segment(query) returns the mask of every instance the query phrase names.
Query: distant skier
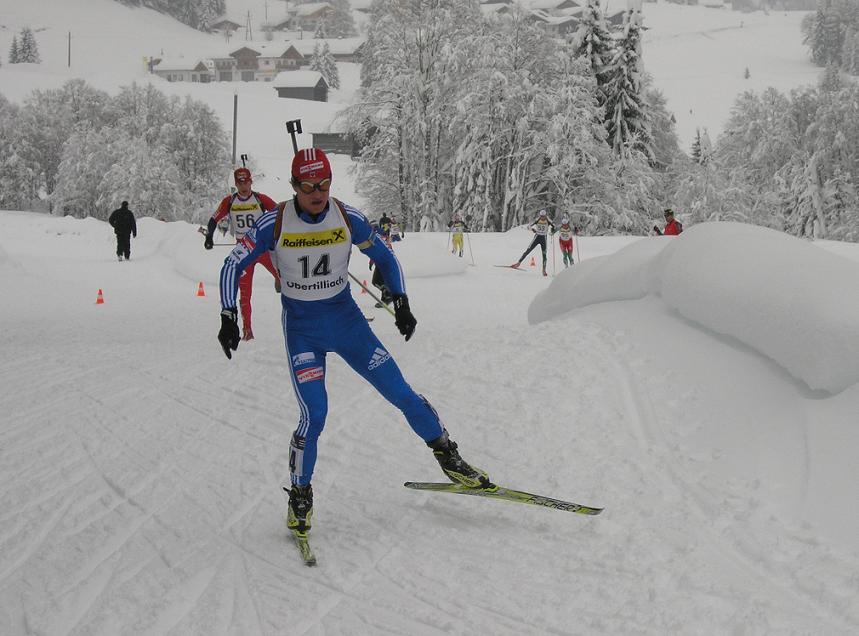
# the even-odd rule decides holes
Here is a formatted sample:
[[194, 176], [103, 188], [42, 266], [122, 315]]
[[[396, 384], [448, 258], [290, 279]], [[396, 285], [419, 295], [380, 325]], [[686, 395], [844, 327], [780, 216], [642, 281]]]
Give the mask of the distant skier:
[[388, 240], [390, 236], [390, 230], [392, 222], [385, 212], [378, 221], [378, 234], [384, 239]]
[[555, 231], [555, 226], [548, 218], [547, 210], [543, 209], [539, 213], [538, 219], [529, 227], [534, 234], [534, 238], [529, 246], [519, 259], [510, 267], [518, 268], [522, 262], [533, 249], [539, 245], [542, 252], [542, 270], [543, 276], [547, 276], [547, 272], [546, 268], [547, 262], [547, 236], [551, 230], [552, 235]]
[[391, 219], [389, 227], [388, 236], [390, 242], [397, 242], [403, 240], [405, 236], [398, 223], [393, 219]]
[[[237, 191], [223, 198], [213, 216], [209, 219], [204, 244], [206, 250], [212, 249], [214, 242], [213, 237], [215, 230], [222, 221], [228, 221], [238, 244], [242, 242], [244, 236], [262, 213], [277, 207], [277, 203], [268, 196], [252, 190], [252, 177], [249, 169], [242, 167], [234, 170], [234, 175]], [[253, 339], [251, 296], [252, 298], [254, 268], [257, 263], [263, 265], [274, 277], [276, 290], [279, 286], [279, 276], [268, 253], [264, 253], [245, 270], [239, 282], [240, 296], [240, 304], [243, 326], [243, 340], [248, 341]]]
[[559, 242], [565, 268], [574, 264], [573, 257], [573, 238], [575, 231], [570, 225], [569, 219], [566, 215], [562, 218], [560, 228], [558, 229], [559, 237]]
[[661, 235], [679, 235], [683, 230], [682, 223], [675, 219], [673, 209], [664, 209], [664, 216], [666, 223], [663, 230], [660, 230], [658, 226], [654, 225], [653, 229], [656, 234]]
[[[487, 474], [463, 461], [432, 405], [408, 385], [392, 356], [372, 331], [349, 291], [348, 267], [353, 245], [375, 261], [392, 293], [396, 326], [407, 341], [414, 333], [417, 323], [410, 309], [402, 270], [393, 252], [377, 238], [365, 216], [356, 209], [329, 196], [332, 174], [329, 161], [322, 149], [300, 149], [292, 160], [291, 183], [296, 196], [261, 215], [241, 245], [237, 245], [226, 259], [220, 273], [221, 323], [218, 339], [228, 359], [240, 344], [236, 315], [236, 290], [241, 272], [253, 264], [263, 253], [272, 252], [282, 279], [282, 321], [291, 382], [301, 414], [290, 444], [289, 465], [292, 474], [286, 525], [297, 534], [310, 530], [313, 501], [311, 482], [317, 457], [317, 443], [328, 414], [328, 396], [325, 385], [327, 353], [337, 353], [387, 400], [402, 411], [411, 429], [428, 444], [445, 475], [452, 481], [472, 488], [490, 485]], [[379, 440], [364, 439], [367, 448], [379, 446]], [[368, 409], [365, 403], [354, 403], [353, 408]]]
[[118, 261], [122, 261], [124, 256], [126, 261], [130, 259], [130, 240], [132, 236], [136, 238], [137, 234], [136, 221], [132, 212], [128, 207], [128, 201], [122, 201], [121, 207], [113, 211], [109, 217], [108, 222], [114, 229], [117, 241], [117, 245], [116, 252]]
[[464, 231], [470, 231], [468, 226], [465, 221], [463, 221], [460, 213], [456, 213], [448, 226], [452, 234], [452, 253], [456, 254], [458, 252], [459, 257], [463, 257], [464, 237]]

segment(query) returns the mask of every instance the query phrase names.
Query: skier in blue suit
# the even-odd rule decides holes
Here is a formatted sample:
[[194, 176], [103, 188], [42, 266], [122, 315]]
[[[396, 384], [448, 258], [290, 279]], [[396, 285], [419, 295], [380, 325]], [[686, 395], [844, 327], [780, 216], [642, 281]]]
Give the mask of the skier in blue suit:
[[326, 353], [337, 353], [403, 414], [414, 432], [427, 443], [449, 480], [471, 487], [485, 487], [491, 484], [486, 473], [464, 462], [431, 404], [409, 386], [389, 352], [372, 331], [349, 291], [348, 268], [352, 244], [375, 262], [393, 296], [396, 326], [408, 342], [418, 325], [409, 307], [402, 270], [392, 251], [378, 236], [360, 211], [329, 196], [333, 172], [323, 150], [312, 148], [299, 151], [293, 159], [291, 184], [295, 192], [294, 198], [261, 215], [245, 238], [226, 259], [220, 273], [221, 327], [218, 338], [228, 359], [240, 342], [236, 314], [236, 296], [240, 273], [268, 251], [281, 277], [282, 323], [293, 386], [301, 415], [290, 444], [290, 482], [287, 527], [302, 533], [310, 529], [313, 503], [311, 481], [317, 456], [317, 442], [325, 423], [328, 399], [325, 385]]

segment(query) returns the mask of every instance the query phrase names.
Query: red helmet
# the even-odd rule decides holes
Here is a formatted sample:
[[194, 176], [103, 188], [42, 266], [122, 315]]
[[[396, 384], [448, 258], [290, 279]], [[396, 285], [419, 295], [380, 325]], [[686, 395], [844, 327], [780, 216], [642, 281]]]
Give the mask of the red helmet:
[[240, 167], [234, 171], [234, 179], [236, 183], [248, 182], [248, 183], [252, 182], [252, 179], [250, 170], [244, 167]]

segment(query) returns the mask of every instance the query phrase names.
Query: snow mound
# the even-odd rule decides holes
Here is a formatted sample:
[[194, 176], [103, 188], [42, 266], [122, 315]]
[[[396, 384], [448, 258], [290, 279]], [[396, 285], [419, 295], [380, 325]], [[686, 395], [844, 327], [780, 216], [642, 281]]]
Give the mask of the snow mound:
[[563, 272], [529, 307], [528, 321], [535, 324], [594, 303], [641, 298], [649, 293], [659, 295], [667, 306], [702, 327], [733, 338], [768, 357], [811, 388], [836, 393], [859, 382], [859, 264], [823, 250], [813, 244], [774, 230], [736, 223], [707, 223], [694, 226], [679, 237], [657, 237], [639, 241], [610, 256], [593, 259]]

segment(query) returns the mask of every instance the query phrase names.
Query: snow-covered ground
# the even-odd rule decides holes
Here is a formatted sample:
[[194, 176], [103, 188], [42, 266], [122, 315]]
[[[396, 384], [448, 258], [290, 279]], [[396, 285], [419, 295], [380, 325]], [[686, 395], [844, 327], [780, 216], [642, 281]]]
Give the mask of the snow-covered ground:
[[[314, 542], [320, 565], [306, 569], [287, 538], [282, 519], [289, 436], [299, 417], [286, 371], [277, 297], [266, 272], [256, 272], [254, 339], [227, 361], [214, 337], [219, 325], [216, 280], [226, 246], [207, 252], [193, 226], [142, 219], [130, 262], [115, 262], [112, 230], [103, 222], [2, 211], [0, 242], [0, 385], [0, 633], [5, 634], [668, 634], [855, 634], [859, 628], [859, 512], [853, 507], [859, 380], [859, 247], [840, 244], [810, 244], [771, 231], [731, 224], [694, 226], [679, 238], [581, 238], [581, 263], [551, 278], [492, 266], [514, 261], [530, 239], [525, 231], [470, 236], [463, 260], [447, 253], [445, 234], [408, 235], [398, 247], [419, 329], [408, 344], [366, 294], [353, 293], [414, 387], [432, 400], [465, 455], [502, 483], [606, 508], [600, 517], [405, 490], [401, 481], [441, 478], [434, 460], [396, 411], [335, 356], [329, 363], [330, 412], [317, 467]], [[365, 258], [356, 253], [351, 269], [359, 279], [370, 278]]]

